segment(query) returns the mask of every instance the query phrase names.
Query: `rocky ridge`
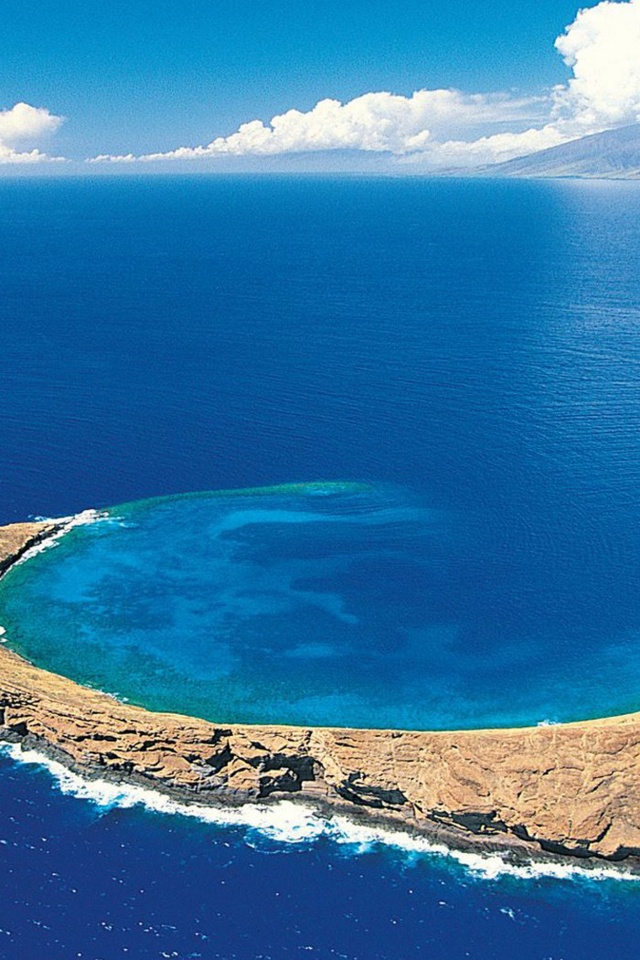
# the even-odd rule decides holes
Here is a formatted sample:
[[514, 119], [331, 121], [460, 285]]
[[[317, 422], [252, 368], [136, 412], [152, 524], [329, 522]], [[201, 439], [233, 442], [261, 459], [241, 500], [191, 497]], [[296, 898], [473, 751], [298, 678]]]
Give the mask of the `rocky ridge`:
[[538, 178], [570, 178], [635, 180], [640, 179], [640, 122], [628, 126], [608, 130], [577, 139], [525, 156], [484, 168], [476, 173], [488, 176]]
[[[288, 727], [214, 724], [197, 718], [146, 711], [31, 665], [5, 647], [0, 647], [0, 737], [38, 747], [87, 775], [136, 782], [199, 802], [236, 804], [298, 798], [321, 806], [410, 828], [461, 847], [503, 848], [531, 855], [557, 854], [617, 860], [640, 855], [640, 714], [587, 722], [531, 728], [435, 732]], [[16, 525], [0, 528], [0, 572], [5, 570], [31, 547], [64, 529], [65, 521]]]

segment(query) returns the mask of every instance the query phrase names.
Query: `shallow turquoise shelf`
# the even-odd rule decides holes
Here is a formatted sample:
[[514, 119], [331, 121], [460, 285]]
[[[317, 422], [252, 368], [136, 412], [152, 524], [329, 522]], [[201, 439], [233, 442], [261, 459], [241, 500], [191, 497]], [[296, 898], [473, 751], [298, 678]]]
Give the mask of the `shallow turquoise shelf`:
[[448, 554], [456, 523], [394, 487], [330, 482], [170, 496], [121, 505], [95, 523], [74, 528], [57, 545], [13, 569], [0, 585], [0, 618], [12, 646], [35, 663], [150, 708], [188, 713], [216, 721], [406, 728], [442, 728], [533, 723], [616, 711], [616, 694], [596, 689], [587, 670], [576, 678], [571, 650], [561, 651], [551, 665], [544, 645], [508, 645], [488, 651], [463, 643], [459, 624], [440, 620], [437, 594], [444, 586], [451, 591], [454, 576]]

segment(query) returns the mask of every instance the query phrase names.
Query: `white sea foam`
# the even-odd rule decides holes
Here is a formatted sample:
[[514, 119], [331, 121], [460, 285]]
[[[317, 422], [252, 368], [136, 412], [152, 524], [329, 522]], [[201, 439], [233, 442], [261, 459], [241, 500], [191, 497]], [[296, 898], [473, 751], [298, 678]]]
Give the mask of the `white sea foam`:
[[60, 524], [61, 528], [55, 533], [47, 537], [24, 552], [19, 559], [15, 561], [16, 565], [23, 563], [40, 553], [57, 545], [58, 541], [72, 528], [110, 519], [107, 514], [93, 509], [87, 509], [75, 515], [59, 518], [50, 518], [38, 517], [36, 520]]
[[[110, 519], [107, 514], [93, 509], [88, 509], [75, 515], [58, 518], [36, 517], [35, 521], [61, 524], [61, 529], [28, 549], [15, 561], [15, 565], [21, 564], [31, 559], [42, 552], [56, 546], [59, 540], [72, 528]], [[0, 625], [0, 643], [7, 643], [7, 632], [5, 627]]]
[[135, 785], [121, 784], [98, 778], [94, 779], [83, 778], [60, 763], [35, 750], [23, 749], [18, 745], [2, 744], [0, 749], [19, 763], [34, 764], [47, 770], [62, 793], [89, 801], [106, 810], [116, 808], [125, 809], [137, 806], [162, 814], [176, 814], [219, 826], [245, 826], [259, 831], [269, 838], [283, 842], [303, 842], [317, 839], [325, 830], [325, 821], [318, 817], [312, 808], [287, 801], [272, 805], [247, 804], [242, 807], [216, 807], [195, 803], [182, 803], [157, 791]]
[[457, 851], [406, 832], [359, 824], [342, 815], [322, 817], [313, 806], [285, 800], [268, 805], [248, 804], [238, 807], [212, 807], [201, 804], [180, 802], [154, 790], [134, 785], [119, 784], [102, 779], [86, 779], [68, 769], [62, 764], [34, 750], [24, 750], [18, 745], [2, 744], [0, 751], [9, 754], [15, 762], [36, 765], [47, 770], [61, 792], [92, 803], [106, 811], [115, 808], [125, 809], [140, 806], [155, 813], [192, 818], [204, 823], [222, 827], [243, 827], [271, 840], [285, 844], [310, 843], [324, 837], [355, 854], [365, 853], [381, 846], [392, 849], [413, 860], [422, 857], [454, 860], [471, 874], [490, 880], [508, 876], [525, 880], [548, 878], [557, 880], [640, 881], [640, 875], [631, 873], [623, 867], [609, 866], [592, 867], [549, 861], [533, 861], [525, 864], [511, 862], [507, 856]]

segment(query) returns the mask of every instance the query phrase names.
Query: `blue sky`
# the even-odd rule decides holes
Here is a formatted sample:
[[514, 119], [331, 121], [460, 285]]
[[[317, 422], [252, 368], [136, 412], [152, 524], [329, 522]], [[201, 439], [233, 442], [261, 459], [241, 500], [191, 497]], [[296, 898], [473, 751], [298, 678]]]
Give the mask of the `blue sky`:
[[[344, 104], [366, 94], [386, 92], [408, 99], [415, 91], [453, 89], [468, 97], [507, 93], [504, 103], [474, 112], [480, 101], [453, 102], [451, 136], [456, 143], [509, 130], [542, 129], [550, 118], [549, 93], [554, 86], [567, 84], [573, 74], [553, 42], [576, 17], [578, 7], [570, 0], [522, 2], [451, 0], [398, 2], [339, 0], [118, 0], [39, 0], [35, 7], [24, 0], [5, 0], [0, 38], [0, 107], [7, 111], [21, 101], [65, 120], [55, 124], [42, 117], [42, 142], [38, 141], [36, 116], [28, 117], [32, 138], [14, 134], [5, 132], [0, 117], [0, 143], [9, 144], [8, 158], [33, 148], [80, 161], [98, 154], [139, 156], [195, 147], [234, 133], [243, 122], [269, 119], [292, 109], [308, 114], [317, 102], [329, 98]], [[372, 142], [360, 136], [345, 135], [344, 148], [362, 155], [425, 152], [414, 136], [424, 131], [432, 143], [433, 102], [393, 101], [389, 106], [402, 129], [392, 141]], [[260, 156], [311, 151], [317, 125], [314, 118], [312, 132], [288, 134], [284, 148], [268, 138], [218, 146], [218, 153]], [[604, 7], [624, 8], [640, 25], [640, 0], [624, 0], [611, 4], [591, 4], [602, 23], [612, 21]], [[372, 123], [371, 110], [379, 117], [385, 103], [367, 102], [365, 121], [358, 103], [346, 118], [350, 124]], [[341, 143], [319, 136], [320, 152], [340, 150]], [[450, 137], [445, 121], [436, 130], [437, 143]], [[341, 122], [345, 115], [333, 113], [325, 123]], [[634, 119], [635, 100], [622, 119]], [[210, 162], [211, 157], [194, 157], [196, 164]], [[540, 142], [559, 138], [556, 129]], [[440, 120], [446, 107], [437, 105]]]

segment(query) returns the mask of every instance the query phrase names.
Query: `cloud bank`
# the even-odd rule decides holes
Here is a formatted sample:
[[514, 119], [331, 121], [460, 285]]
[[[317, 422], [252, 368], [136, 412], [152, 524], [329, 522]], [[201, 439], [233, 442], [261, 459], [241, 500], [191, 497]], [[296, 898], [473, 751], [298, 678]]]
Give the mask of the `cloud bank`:
[[448, 128], [500, 123], [527, 119], [539, 104], [534, 98], [516, 99], [501, 94], [481, 95], [467, 95], [455, 90], [436, 90], [420, 90], [407, 97], [384, 92], [368, 93], [345, 103], [331, 99], [320, 100], [308, 113], [293, 109], [272, 118], [267, 126], [259, 119], [242, 124], [236, 132], [226, 137], [218, 137], [206, 146], [181, 147], [166, 153], [157, 153], [140, 156], [96, 157], [96, 161], [109, 159], [124, 162], [137, 159], [144, 161], [172, 159], [191, 159], [215, 156], [275, 155], [284, 153], [341, 150], [357, 150], [402, 155], [426, 150], [435, 132]]
[[418, 90], [408, 97], [385, 92], [370, 92], [344, 103], [326, 98], [306, 112], [294, 109], [273, 117], [267, 124], [257, 119], [244, 123], [229, 136], [217, 137], [205, 146], [181, 146], [173, 150], [143, 155], [101, 155], [88, 161], [94, 163], [128, 163], [277, 155], [342, 150], [390, 155], [398, 164], [418, 164], [431, 169], [471, 166], [508, 160], [588, 134], [640, 120], [640, 0], [605, 1], [581, 11], [554, 44], [573, 74], [566, 84], [555, 88], [544, 97], [519, 98], [508, 94], [465, 94], [456, 90]]
[[36, 148], [25, 151], [15, 147], [23, 141], [32, 141], [55, 132], [63, 121], [62, 117], [53, 114], [45, 108], [37, 108], [21, 101], [9, 109], [0, 110], [0, 164], [17, 163], [35, 163], [62, 159], [49, 156]]

